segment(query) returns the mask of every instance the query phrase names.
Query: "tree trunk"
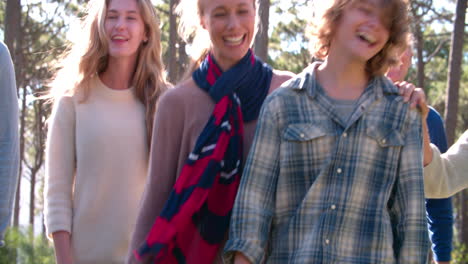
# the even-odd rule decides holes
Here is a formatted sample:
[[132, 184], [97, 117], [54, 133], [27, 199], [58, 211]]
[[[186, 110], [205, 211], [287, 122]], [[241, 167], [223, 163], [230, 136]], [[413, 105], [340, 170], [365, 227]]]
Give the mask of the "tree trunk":
[[[43, 101], [34, 101], [34, 121], [33, 132], [34, 134], [32, 144], [31, 144], [34, 150], [34, 155], [31, 155], [33, 159], [31, 163], [33, 164], [30, 168], [30, 179], [31, 183], [30, 188], [30, 198], [29, 223], [31, 226], [34, 233], [34, 223], [36, 203], [35, 200], [35, 193], [36, 187], [37, 175], [42, 166], [44, 159], [45, 134], [44, 132], [46, 128], [44, 123], [45, 117], [44, 105]], [[27, 162], [24, 163], [27, 164]]]
[[22, 176], [23, 166], [25, 139], [25, 124], [27, 111], [27, 107], [26, 102], [27, 92], [26, 88], [23, 88], [21, 100], [22, 100], [21, 108], [20, 125], [20, 159], [19, 174], [16, 194], [15, 196], [15, 200], [13, 220], [13, 226], [18, 227], [19, 225], [20, 202], [21, 184], [21, 180]]
[[449, 63], [447, 89], [447, 95], [445, 103], [446, 108], [445, 115], [447, 139], [449, 145], [453, 144], [455, 139], [455, 132], [457, 124], [458, 107], [459, 99], [459, 93], [461, 74], [461, 68], [463, 56], [464, 31], [465, 27], [465, 18], [466, 14], [465, 11], [467, 7], [467, 0], [457, 0], [455, 18], [454, 29], [452, 33]]
[[259, 13], [260, 19], [260, 23], [259, 28], [257, 34], [255, 38], [254, 47], [255, 54], [264, 61], [266, 62], [268, 58], [268, 36], [269, 20], [270, 0], [257, 0], [257, 8]]
[[21, 13], [21, 0], [6, 0], [5, 21], [5, 29], [4, 40], [9, 49], [12, 56], [13, 61], [15, 62], [16, 53], [18, 52], [17, 46], [17, 41], [18, 33], [20, 29]]
[[33, 170], [35, 169], [31, 170], [30, 192], [30, 196], [29, 213], [29, 223], [34, 233], [34, 219], [35, 213], [34, 215], [35, 207], [35, 191], [37, 170]]
[[181, 81], [180, 80], [183, 76], [183, 75], [187, 68], [189, 59], [186, 52], [185, 47], [186, 49], [186, 44], [179, 36], [178, 41], [179, 41], [178, 56], [178, 72], [177, 81]]
[[43, 214], [42, 213], [41, 221], [42, 219], [41, 224], [42, 222], [41, 227], [42, 227], [41, 232], [42, 238], [45, 240], [47, 240], [47, 237], [45, 223], [45, 218]]
[[421, 27], [419, 25], [415, 25], [414, 30], [415, 30], [414, 37], [415, 44], [417, 51], [416, 50], [417, 60], [417, 86], [423, 88], [424, 90], [425, 86], [425, 65], [423, 53], [424, 51], [424, 38]]
[[461, 216], [457, 219], [460, 221], [459, 225], [459, 236], [458, 240], [459, 240], [461, 244], [468, 245], [468, 191], [464, 191], [460, 192], [457, 196], [459, 197], [459, 207], [457, 210]]
[[177, 49], [177, 21], [175, 12], [175, 8], [179, 0], [170, 0], [169, 5], [169, 34], [168, 57], [168, 65], [169, 77], [169, 81], [174, 82], [177, 80], [178, 73], [177, 72], [178, 65], [177, 64], [177, 53], [176, 55]]

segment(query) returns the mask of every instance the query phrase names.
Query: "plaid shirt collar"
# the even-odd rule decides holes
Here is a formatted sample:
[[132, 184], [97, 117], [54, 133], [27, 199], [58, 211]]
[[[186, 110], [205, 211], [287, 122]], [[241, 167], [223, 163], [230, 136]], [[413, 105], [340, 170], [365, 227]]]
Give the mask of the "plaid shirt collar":
[[[301, 78], [297, 78], [292, 81], [298, 84], [289, 86], [294, 90], [306, 90], [307, 94], [312, 98], [315, 98], [320, 91], [318, 87], [322, 86], [318, 82], [316, 75], [316, 70], [323, 62], [313, 62], [298, 75], [302, 75]], [[364, 92], [366, 92], [371, 89], [375, 95], [375, 99], [380, 99], [386, 94], [398, 94], [398, 88], [394, 85], [388, 85], [388, 83], [385, 76], [374, 76], [370, 81]]]

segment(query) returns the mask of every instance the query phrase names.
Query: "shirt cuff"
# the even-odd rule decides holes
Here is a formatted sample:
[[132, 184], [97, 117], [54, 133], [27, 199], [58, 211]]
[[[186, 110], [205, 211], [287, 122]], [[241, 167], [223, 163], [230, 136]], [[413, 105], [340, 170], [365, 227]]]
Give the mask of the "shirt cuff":
[[48, 226], [46, 226], [47, 236], [50, 241], [52, 241], [52, 234], [59, 231], [65, 231], [71, 234], [71, 226], [67, 224], [61, 223], [60, 224], [56, 224]]
[[451, 252], [442, 252], [444, 253], [439, 252], [438, 253], [434, 253], [433, 256], [434, 260], [438, 262], [446, 262], [451, 261]]
[[224, 263], [233, 263], [234, 261], [235, 253], [238, 252], [242, 253], [251, 263], [262, 263], [265, 254], [265, 250], [261, 247], [258, 241], [249, 240], [229, 239], [224, 249], [224, 253], [223, 257]]

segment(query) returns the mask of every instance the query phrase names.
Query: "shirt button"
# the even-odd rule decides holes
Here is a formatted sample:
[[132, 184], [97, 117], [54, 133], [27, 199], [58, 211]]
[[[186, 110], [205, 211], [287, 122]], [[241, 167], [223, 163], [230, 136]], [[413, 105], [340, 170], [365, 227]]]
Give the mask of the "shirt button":
[[386, 140], [384, 139], [382, 139], [381, 142], [382, 144], [386, 144]]
[[338, 168], [337, 171], [338, 174], [341, 174], [342, 173], [342, 169], [340, 168]]
[[330, 209], [331, 207], [331, 210], [335, 210], [336, 209], [336, 205], [331, 205]]
[[304, 138], [305, 136], [302, 132], [300, 135], [301, 138]]
[[345, 131], [345, 134], [344, 132], [342, 136], [345, 138], [347, 137], [347, 133]]
[[330, 241], [329, 239], [326, 239], [325, 242], [327, 245], [331, 242]]

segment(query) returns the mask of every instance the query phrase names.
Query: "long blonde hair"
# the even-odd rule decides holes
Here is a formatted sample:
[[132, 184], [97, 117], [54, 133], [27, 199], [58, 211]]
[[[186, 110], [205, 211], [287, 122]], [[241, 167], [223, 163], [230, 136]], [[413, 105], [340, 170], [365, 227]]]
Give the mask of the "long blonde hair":
[[[181, 37], [186, 43], [191, 43], [192, 51], [190, 55], [191, 59], [191, 63], [184, 74], [182, 80], [190, 78], [192, 73], [196, 70], [209, 52], [211, 43], [211, 41], [208, 32], [201, 26], [201, 22], [203, 15], [203, 5], [206, 0], [180, 0], [180, 2], [177, 6], [175, 11], [180, 17], [178, 32]], [[256, 0], [252, 0], [255, 11], [255, 31], [252, 40], [253, 41], [260, 25], [260, 21], [258, 11], [256, 7]]]
[[[88, 3], [86, 15], [82, 20], [81, 37], [77, 39], [63, 55], [57, 65], [55, 76], [50, 84], [51, 89], [45, 97], [54, 102], [63, 96], [72, 96], [78, 93], [83, 94], [79, 102], [85, 102], [89, 96], [90, 90], [90, 81], [95, 75], [103, 72], [108, 67], [108, 38], [104, 29], [104, 24], [108, 6], [111, 0], [92, 0]], [[169, 85], [166, 80], [163, 62], [161, 56], [160, 30], [156, 12], [150, 0], [135, 0], [140, 10], [148, 40], [140, 46], [135, 70], [132, 80], [137, 98], [145, 105], [146, 111], [145, 116], [148, 140], [150, 144], [152, 134], [154, 114], [156, 110], [156, 102], [160, 95], [166, 90]]]

